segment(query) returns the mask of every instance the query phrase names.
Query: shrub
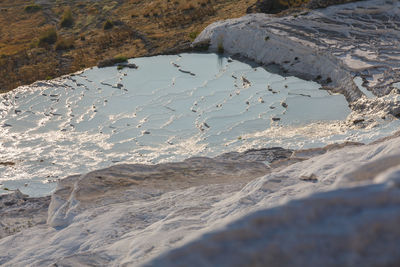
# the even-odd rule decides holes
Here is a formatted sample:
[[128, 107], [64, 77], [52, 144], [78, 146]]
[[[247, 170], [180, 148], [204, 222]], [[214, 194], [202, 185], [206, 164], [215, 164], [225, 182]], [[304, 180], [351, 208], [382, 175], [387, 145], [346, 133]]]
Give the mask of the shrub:
[[219, 36], [218, 38], [217, 51], [218, 54], [224, 54], [225, 50], [224, 51], [223, 40], [223, 36]]
[[24, 11], [28, 13], [34, 13], [42, 9], [43, 8], [39, 5], [35, 4], [33, 4], [25, 6]]
[[224, 54], [224, 49], [222, 41], [221, 40], [218, 44], [217, 49], [217, 53], [220, 54]]
[[50, 28], [43, 32], [39, 38], [38, 45], [38, 46], [42, 47], [53, 44], [56, 42], [58, 37], [55, 28]]
[[114, 27], [114, 23], [112, 21], [108, 20], [104, 23], [103, 28], [104, 30], [108, 30], [113, 28]]
[[114, 62], [117, 63], [123, 63], [128, 61], [128, 58], [126, 56], [122, 56], [120, 55], [115, 57], [114, 58]]
[[114, 64], [125, 63], [128, 61], [128, 58], [124, 56], [117, 56], [113, 58], [110, 58], [102, 60], [98, 63], [98, 67], [101, 68], [116, 65]]
[[74, 21], [73, 18], [72, 13], [70, 9], [68, 9], [64, 11], [61, 21], [60, 25], [62, 26], [60, 27], [67, 28], [72, 27]]
[[189, 38], [192, 40], [190, 41], [194, 41], [198, 35], [200, 33], [198, 32], [192, 32], [189, 34]]
[[70, 39], [60, 39], [56, 42], [55, 49], [58, 50], [68, 50], [74, 48], [74, 41], [71, 37]]

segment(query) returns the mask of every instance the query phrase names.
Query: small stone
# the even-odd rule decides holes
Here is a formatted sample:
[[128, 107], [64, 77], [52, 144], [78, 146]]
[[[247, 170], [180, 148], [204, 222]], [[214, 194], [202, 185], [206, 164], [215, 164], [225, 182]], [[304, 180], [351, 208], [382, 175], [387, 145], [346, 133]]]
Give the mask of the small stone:
[[312, 174], [308, 176], [302, 176], [301, 175], [300, 180], [308, 182], [312, 182], [314, 183], [318, 182], [318, 179], [316, 175], [314, 174]]
[[353, 120], [353, 124], [357, 124], [365, 121], [365, 119], [361, 118]]

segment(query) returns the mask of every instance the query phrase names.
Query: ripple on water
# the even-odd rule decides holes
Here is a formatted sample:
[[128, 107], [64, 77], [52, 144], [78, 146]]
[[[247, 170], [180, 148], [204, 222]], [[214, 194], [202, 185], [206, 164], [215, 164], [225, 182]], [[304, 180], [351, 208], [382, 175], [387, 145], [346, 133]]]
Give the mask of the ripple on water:
[[[56, 187], [54, 181], [65, 176], [110, 166], [116, 162], [153, 163], [182, 160], [191, 156], [213, 156], [228, 151], [277, 145], [293, 148], [316, 146], [349, 138], [334, 124], [346, 117], [350, 111], [344, 97], [340, 95], [331, 95], [317, 83], [271, 73], [260, 66], [255, 68], [244, 62], [232, 60], [212, 54], [183, 54], [179, 56], [162, 56], [131, 59], [140, 68], [119, 70], [115, 67], [89, 69], [83, 72], [31, 86], [21, 87], [0, 97], [0, 134], [2, 139], [0, 161], [14, 161], [16, 166], [0, 166], [0, 184], [11, 189], [18, 188], [25, 193], [35, 196], [47, 194]], [[310, 124], [322, 125], [318, 131], [312, 130], [319, 128]]]

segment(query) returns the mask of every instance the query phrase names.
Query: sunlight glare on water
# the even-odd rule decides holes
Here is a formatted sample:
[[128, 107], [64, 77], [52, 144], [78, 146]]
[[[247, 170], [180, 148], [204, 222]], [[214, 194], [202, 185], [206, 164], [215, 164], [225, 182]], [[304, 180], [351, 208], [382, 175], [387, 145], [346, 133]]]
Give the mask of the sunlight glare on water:
[[[80, 73], [22, 87], [0, 96], [0, 123], [1, 147], [0, 162], [14, 162], [12, 166], [0, 165], [0, 184], [10, 189], [18, 188], [23, 192], [33, 196], [49, 194], [55, 187], [55, 180], [68, 176], [110, 166], [116, 163], [143, 163], [150, 164], [168, 161], [178, 161], [193, 156], [213, 156], [226, 152], [258, 147], [280, 146], [294, 148], [319, 146], [334, 141], [346, 139], [346, 134], [338, 130], [323, 132], [327, 129], [324, 125], [344, 120], [350, 111], [343, 95], [331, 95], [317, 83], [271, 73], [262, 67], [213, 54], [184, 54], [179, 55], [131, 59], [130, 63], [136, 64], [138, 69], [110, 67], [89, 69]], [[297, 132], [293, 129], [305, 127], [312, 123], [318, 123], [323, 130], [317, 133]]]

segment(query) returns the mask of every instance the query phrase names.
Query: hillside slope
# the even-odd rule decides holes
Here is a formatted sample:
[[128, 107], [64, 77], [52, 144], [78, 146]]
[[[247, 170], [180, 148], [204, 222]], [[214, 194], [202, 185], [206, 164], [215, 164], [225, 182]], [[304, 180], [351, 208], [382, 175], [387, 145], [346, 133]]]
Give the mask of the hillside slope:
[[[193, 1], [183, 0], [175, 1], [153, 0], [115, 0], [87, 1], [61, 1], [39, 0], [30, 2], [19, 0], [4, 0], [0, 4], [0, 92], [8, 91], [20, 85], [32, 83], [37, 80], [52, 78], [94, 65], [101, 59], [117, 56], [134, 57], [158, 53], [193, 40], [197, 34], [209, 24], [217, 20], [241, 16], [245, 14], [247, 7], [255, 2], [255, 0], [197, 0]], [[55, 30], [57, 37], [53, 37]]]

